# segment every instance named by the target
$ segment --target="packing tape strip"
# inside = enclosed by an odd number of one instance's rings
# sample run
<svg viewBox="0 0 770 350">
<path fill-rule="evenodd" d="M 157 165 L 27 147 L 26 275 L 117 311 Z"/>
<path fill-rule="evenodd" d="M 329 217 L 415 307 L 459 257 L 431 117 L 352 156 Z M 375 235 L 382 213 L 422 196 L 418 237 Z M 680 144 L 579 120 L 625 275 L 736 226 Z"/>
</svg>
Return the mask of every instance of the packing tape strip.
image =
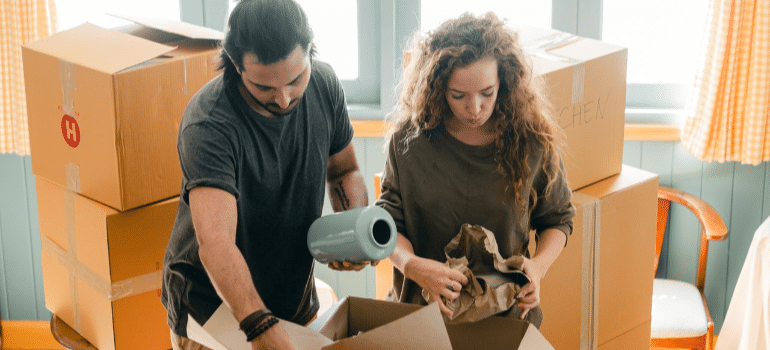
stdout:
<svg viewBox="0 0 770 350">
<path fill-rule="evenodd" d="M 77 249 L 75 229 L 76 226 L 74 216 L 74 192 L 65 190 L 64 196 L 65 212 L 65 229 L 68 255 L 52 254 L 64 267 L 70 267 L 74 263 L 69 259 L 76 260 Z M 80 318 L 78 314 L 79 307 L 78 301 L 77 275 L 75 269 L 67 268 L 69 281 L 71 290 L 71 301 L 73 317 L 73 327 L 77 332 L 81 331 Z M 49 253 L 48 245 L 53 245 L 47 237 L 43 236 L 41 240 L 42 250 Z"/>
<path fill-rule="evenodd" d="M 571 94 L 571 103 L 576 104 L 582 102 L 584 93 L 585 77 L 585 62 L 582 60 L 555 54 L 547 52 L 551 50 L 569 45 L 583 39 L 571 33 L 555 33 L 533 41 L 524 46 L 525 51 L 534 56 L 548 60 L 573 65 L 572 89 Z"/>
<path fill-rule="evenodd" d="M 600 255 L 601 225 L 602 221 L 601 214 L 601 200 L 597 199 L 595 204 L 594 225 L 594 233 L 592 249 L 593 271 L 592 280 L 594 281 L 593 286 L 592 301 L 591 328 L 597 331 L 591 332 L 592 340 L 590 345 L 592 350 L 597 348 L 598 344 L 599 296 L 599 273 Z"/>
<path fill-rule="evenodd" d="M 65 251 L 44 235 L 41 235 L 41 250 L 54 258 L 68 270 L 71 289 L 71 301 L 73 316 L 73 329 L 79 332 L 82 330 L 78 313 L 79 308 L 78 297 L 78 279 L 83 281 L 100 295 L 110 301 L 114 301 L 161 288 L 162 280 L 162 271 L 156 271 L 110 284 L 109 281 L 86 266 L 77 259 L 77 246 L 75 216 L 75 192 L 65 189 L 64 199 L 65 209 L 65 223 L 67 250 Z"/>
<path fill-rule="evenodd" d="M 583 204 L 584 208 L 582 212 L 582 251 L 581 274 L 585 277 L 581 279 L 581 315 L 587 315 L 587 318 L 581 316 L 581 326 L 580 350 L 596 349 L 593 328 L 593 312 L 594 308 L 592 283 L 594 274 L 594 268 L 593 261 L 594 256 L 593 249 L 595 236 L 594 235 L 594 229 L 596 226 L 596 206 L 599 199 L 577 192 L 573 192 L 573 201 Z"/>
<path fill-rule="evenodd" d="M 65 166 L 65 172 L 67 187 L 68 190 L 78 193 L 82 192 L 81 191 L 80 185 L 79 166 L 73 163 L 67 163 Z"/>
<path fill-rule="evenodd" d="M 75 116 L 74 107 L 73 93 L 76 88 L 76 82 L 74 64 L 60 59 L 59 61 L 61 85 L 62 89 L 62 108 L 64 113 L 71 116 Z"/>
<path fill-rule="evenodd" d="M 580 37 L 569 33 L 563 32 L 558 32 L 542 37 L 530 42 L 526 46 L 526 48 L 533 48 L 539 50 L 548 51 L 560 47 L 569 45 L 581 39 Z"/>
<path fill-rule="evenodd" d="M 59 61 L 61 85 L 62 89 L 62 109 L 64 114 L 71 116 L 75 116 L 73 92 L 76 90 L 76 82 L 74 64 L 60 59 Z M 80 184 L 79 167 L 72 163 L 65 164 L 65 171 L 67 188 L 75 192 L 80 193 Z"/>
<path fill-rule="evenodd" d="M 584 93 L 585 79 L 585 64 L 581 62 L 574 65 L 573 68 L 572 89 L 572 93 L 571 104 L 577 104 L 582 102 Z"/>
<path fill-rule="evenodd" d="M 120 281 L 111 284 L 106 279 L 95 272 L 76 259 L 73 253 L 63 250 L 47 237 L 43 237 L 42 242 L 43 251 L 49 254 L 69 270 L 73 272 L 74 277 L 82 280 L 99 294 L 108 300 L 113 301 L 155 290 L 161 288 L 162 271 L 156 271 Z"/>
<path fill-rule="evenodd" d="M 188 83 L 189 85 L 188 78 L 188 71 L 189 57 L 186 55 L 184 55 L 183 62 L 183 92 L 185 97 L 189 94 L 189 90 Z"/>
</svg>

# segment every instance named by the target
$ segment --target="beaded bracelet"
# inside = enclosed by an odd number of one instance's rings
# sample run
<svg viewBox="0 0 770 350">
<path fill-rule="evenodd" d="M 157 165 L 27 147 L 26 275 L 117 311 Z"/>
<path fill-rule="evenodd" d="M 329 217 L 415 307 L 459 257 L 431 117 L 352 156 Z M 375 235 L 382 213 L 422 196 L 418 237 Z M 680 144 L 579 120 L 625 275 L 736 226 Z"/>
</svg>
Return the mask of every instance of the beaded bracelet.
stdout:
<svg viewBox="0 0 770 350">
<path fill-rule="evenodd" d="M 270 315 L 267 319 L 267 321 L 263 322 L 257 327 L 253 328 L 247 335 L 247 342 L 250 342 L 265 332 L 270 328 L 279 322 L 279 320 L 277 317 Z"/>
</svg>

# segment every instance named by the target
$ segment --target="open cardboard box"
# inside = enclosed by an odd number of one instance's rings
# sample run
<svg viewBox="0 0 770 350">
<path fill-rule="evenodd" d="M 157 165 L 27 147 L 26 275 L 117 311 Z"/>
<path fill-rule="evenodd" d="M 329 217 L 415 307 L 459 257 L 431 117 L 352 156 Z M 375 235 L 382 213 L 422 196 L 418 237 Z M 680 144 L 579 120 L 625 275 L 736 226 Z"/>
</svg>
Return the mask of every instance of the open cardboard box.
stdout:
<svg viewBox="0 0 770 350">
<path fill-rule="evenodd" d="M 133 19 L 135 24 L 117 29 L 105 29 L 89 23 L 28 43 L 22 47 L 33 173 L 117 210 L 124 211 L 179 195 L 182 179 L 176 148 L 177 132 L 183 111 L 191 97 L 205 84 L 218 74 L 220 32 L 180 22 L 140 19 Z"/>
<path fill-rule="evenodd" d="M 455 325 L 445 325 L 437 304 L 425 306 L 355 297 L 350 296 L 342 300 L 312 323 L 308 328 L 315 329 L 335 342 L 321 349 L 403 349 L 428 350 L 469 349 L 480 348 L 492 350 L 501 349 L 554 349 L 534 326 L 527 322 L 509 318 L 493 317 L 474 323 Z"/>
<path fill-rule="evenodd" d="M 655 234 L 657 203 L 658 175 L 623 164 L 622 171 L 618 174 L 574 192 L 571 200 L 577 210 L 573 232 L 564 249 L 541 281 L 541 303 L 544 319 L 540 331 L 558 349 L 649 349 Z"/>
</svg>

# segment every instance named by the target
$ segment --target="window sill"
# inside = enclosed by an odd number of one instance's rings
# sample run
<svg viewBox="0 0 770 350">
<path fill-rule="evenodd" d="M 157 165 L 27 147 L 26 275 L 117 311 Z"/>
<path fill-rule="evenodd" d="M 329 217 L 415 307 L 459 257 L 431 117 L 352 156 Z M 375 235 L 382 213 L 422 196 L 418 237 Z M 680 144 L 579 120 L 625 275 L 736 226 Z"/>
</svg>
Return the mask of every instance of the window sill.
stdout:
<svg viewBox="0 0 770 350">
<path fill-rule="evenodd" d="M 670 119 L 671 112 L 667 110 L 663 112 L 655 110 L 630 109 L 627 113 L 632 121 L 625 124 L 624 133 L 624 141 L 680 141 L 680 128 L 678 124 L 669 122 L 651 123 L 636 122 L 639 118 L 634 119 L 640 111 L 644 111 L 644 117 L 648 120 L 658 120 L 650 116 L 655 113 L 665 115 Z M 354 128 L 354 137 L 384 137 L 390 124 L 384 119 L 388 111 L 382 109 L 381 105 L 363 104 L 350 104 L 348 107 L 348 113 Z"/>
<path fill-rule="evenodd" d="M 680 141 L 680 129 L 679 125 L 673 124 L 660 124 L 638 123 L 626 123 L 624 131 L 624 141 Z"/>
<path fill-rule="evenodd" d="M 680 130 L 678 125 L 672 124 L 654 124 L 626 123 L 624 131 L 624 141 L 680 141 Z M 354 137 L 384 137 L 389 123 L 381 119 L 377 120 L 373 119 L 354 119 L 351 116 L 351 121 L 354 127 Z"/>
</svg>

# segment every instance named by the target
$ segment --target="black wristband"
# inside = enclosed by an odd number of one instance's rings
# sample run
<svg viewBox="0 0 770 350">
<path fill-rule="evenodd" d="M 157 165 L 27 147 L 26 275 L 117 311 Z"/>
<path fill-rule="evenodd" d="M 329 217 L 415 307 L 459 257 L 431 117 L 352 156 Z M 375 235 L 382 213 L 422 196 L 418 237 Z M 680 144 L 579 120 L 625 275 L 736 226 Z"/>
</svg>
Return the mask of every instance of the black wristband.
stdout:
<svg viewBox="0 0 770 350">
<path fill-rule="evenodd" d="M 266 318 L 273 315 L 269 309 L 265 308 L 266 309 L 259 310 L 249 315 L 239 322 L 239 327 L 247 336 Z"/>
<path fill-rule="evenodd" d="M 267 317 L 267 320 L 263 322 L 257 327 L 252 328 L 252 331 L 246 332 L 247 338 L 247 342 L 250 342 L 265 332 L 270 328 L 279 322 L 278 318 L 272 315 Z"/>
</svg>

